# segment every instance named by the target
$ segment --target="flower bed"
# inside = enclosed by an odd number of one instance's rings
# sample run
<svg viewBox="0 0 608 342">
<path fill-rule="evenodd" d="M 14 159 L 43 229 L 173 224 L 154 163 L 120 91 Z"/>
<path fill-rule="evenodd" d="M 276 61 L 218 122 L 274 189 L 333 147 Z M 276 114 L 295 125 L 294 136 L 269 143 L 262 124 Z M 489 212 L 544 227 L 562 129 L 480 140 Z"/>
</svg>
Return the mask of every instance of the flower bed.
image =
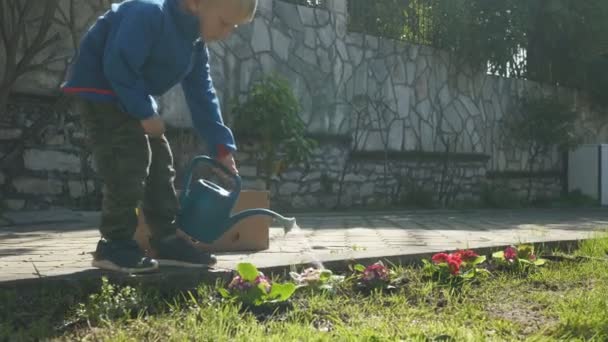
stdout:
<svg viewBox="0 0 608 342">
<path fill-rule="evenodd" d="M 353 288 L 365 293 L 370 293 L 376 291 L 388 291 L 396 289 L 407 282 L 403 275 L 399 277 L 394 269 L 386 265 L 381 261 L 365 266 L 358 263 L 351 268 L 350 274 L 342 275 L 335 275 L 330 269 L 306 268 L 301 273 L 293 272 L 289 273 L 291 280 L 283 283 L 273 282 L 249 263 L 242 263 L 237 266 L 236 273 L 231 281 L 224 287 L 219 287 L 218 291 L 224 299 L 239 302 L 249 307 L 271 306 L 275 304 L 289 301 L 292 295 L 300 290 L 307 289 L 335 293 L 338 288 L 342 287 Z M 429 260 L 423 259 L 423 274 L 439 286 L 447 286 L 457 290 L 466 284 L 474 284 L 493 276 L 500 272 L 506 272 L 527 274 L 546 264 L 547 260 L 538 257 L 532 245 L 508 246 L 503 250 L 495 252 L 488 258 L 472 250 L 460 250 L 450 253 L 445 252 L 437 253 Z"/>
</svg>

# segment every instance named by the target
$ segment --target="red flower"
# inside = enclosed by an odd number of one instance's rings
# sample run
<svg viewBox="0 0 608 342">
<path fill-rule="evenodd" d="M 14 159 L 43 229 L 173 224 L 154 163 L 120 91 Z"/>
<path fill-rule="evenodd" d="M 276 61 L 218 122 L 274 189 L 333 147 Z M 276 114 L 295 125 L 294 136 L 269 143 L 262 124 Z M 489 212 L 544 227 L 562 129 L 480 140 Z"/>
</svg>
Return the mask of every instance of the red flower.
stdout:
<svg viewBox="0 0 608 342">
<path fill-rule="evenodd" d="M 460 250 L 453 254 L 459 256 L 463 261 L 468 262 L 474 260 L 480 256 L 473 251 L 471 250 Z"/>
<path fill-rule="evenodd" d="M 530 254 L 532 255 L 529 255 L 529 259 L 530 261 L 534 261 L 536 260 L 536 256 L 534 254 Z"/>
<path fill-rule="evenodd" d="M 459 259 L 456 259 L 452 258 L 448 260 L 448 265 L 450 272 L 452 275 L 456 275 L 459 274 L 460 268 L 461 263 Z"/>
<path fill-rule="evenodd" d="M 450 257 L 448 254 L 444 253 L 437 253 L 432 257 L 432 261 L 436 264 L 444 263 L 448 261 Z"/>
<path fill-rule="evenodd" d="M 507 260 L 512 262 L 513 261 L 517 258 L 517 251 L 515 248 L 511 247 L 507 247 L 504 252 L 504 258 Z"/>
<path fill-rule="evenodd" d="M 457 263 L 460 266 L 463 260 L 462 259 L 460 255 L 456 254 L 450 254 L 448 260 L 448 264 L 451 261 L 453 261 Z"/>
<path fill-rule="evenodd" d="M 362 277 L 363 280 L 368 281 L 380 280 L 381 281 L 389 281 L 389 270 L 381 263 L 377 263 L 367 267 L 364 271 Z"/>
</svg>

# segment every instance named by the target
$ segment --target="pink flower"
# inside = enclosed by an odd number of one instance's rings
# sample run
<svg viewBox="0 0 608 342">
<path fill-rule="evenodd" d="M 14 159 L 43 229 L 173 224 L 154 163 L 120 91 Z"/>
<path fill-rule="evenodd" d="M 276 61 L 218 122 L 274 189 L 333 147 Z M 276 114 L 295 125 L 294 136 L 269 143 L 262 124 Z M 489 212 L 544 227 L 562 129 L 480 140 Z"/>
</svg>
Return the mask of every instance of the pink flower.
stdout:
<svg viewBox="0 0 608 342">
<path fill-rule="evenodd" d="M 270 293 L 272 285 L 269 279 L 263 275 L 259 275 L 256 279 L 254 284 L 258 285 L 262 284 L 266 293 Z"/>
<path fill-rule="evenodd" d="M 448 261 L 449 257 L 449 255 L 445 253 L 437 253 L 432 257 L 432 261 L 436 264 L 444 263 Z"/>
<path fill-rule="evenodd" d="M 513 262 L 517 257 L 517 253 L 518 255 L 517 249 L 516 249 L 512 247 L 507 247 L 504 252 L 504 258 L 510 262 Z"/>
<path fill-rule="evenodd" d="M 244 281 L 241 277 L 237 275 L 233 279 L 228 286 L 228 289 L 232 291 L 237 290 L 235 291 L 243 292 L 248 290 L 252 288 L 254 286 L 250 282 Z"/>
<path fill-rule="evenodd" d="M 362 277 L 361 277 L 363 281 L 371 282 L 372 281 L 378 281 L 389 282 L 389 271 L 381 262 L 368 266 L 363 272 Z"/>
<path fill-rule="evenodd" d="M 454 255 L 458 255 L 463 261 L 468 262 L 474 260 L 480 256 L 473 251 L 471 250 L 461 250 L 456 252 L 455 251 Z"/>
<path fill-rule="evenodd" d="M 271 289 L 271 282 L 265 276 L 261 274 L 255 280 L 254 284 L 248 281 L 243 280 L 239 275 L 235 276 L 228 286 L 228 289 L 231 291 L 245 292 L 260 284 L 262 284 L 266 292 L 269 293 Z"/>
</svg>

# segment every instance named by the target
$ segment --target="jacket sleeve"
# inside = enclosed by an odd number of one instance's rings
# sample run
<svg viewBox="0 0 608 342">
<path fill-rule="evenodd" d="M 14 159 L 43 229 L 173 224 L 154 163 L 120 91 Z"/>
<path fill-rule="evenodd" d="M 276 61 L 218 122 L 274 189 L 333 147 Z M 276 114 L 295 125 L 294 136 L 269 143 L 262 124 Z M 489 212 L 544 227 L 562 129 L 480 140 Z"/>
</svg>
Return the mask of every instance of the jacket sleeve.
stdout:
<svg viewBox="0 0 608 342">
<path fill-rule="evenodd" d="M 157 105 L 154 99 L 146 90 L 141 70 L 153 45 L 154 39 L 159 33 L 162 22 L 162 10 L 157 6 L 153 4 L 137 2 L 118 4 L 115 15 L 121 16 L 120 25 L 109 35 L 104 54 L 103 61 L 104 73 L 124 110 L 131 115 L 139 119 L 145 119 L 157 114 Z"/>
<path fill-rule="evenodd" d="M 203 139 L 206 141 L 209 148 L 209 153 L 214 157 L 218 157 L 237 150 L 234 137 L 232 132 L 224 123 L 222 117 L 220 104 L 210 75 L 209 58 L 209 53 L 207 48 L 200 40 L 194 45 L 193 66 L 181 83 L 185 98 L 191 112 L 192 121 L 194 126 Z"/>
</svg>

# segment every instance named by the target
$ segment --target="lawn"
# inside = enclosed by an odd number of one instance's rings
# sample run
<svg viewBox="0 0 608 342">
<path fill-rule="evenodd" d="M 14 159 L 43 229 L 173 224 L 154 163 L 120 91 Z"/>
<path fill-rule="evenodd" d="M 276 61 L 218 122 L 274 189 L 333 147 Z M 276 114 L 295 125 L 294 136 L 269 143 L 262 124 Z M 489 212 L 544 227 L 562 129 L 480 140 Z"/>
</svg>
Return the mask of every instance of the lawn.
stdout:
<svg viewBox="0 0 608 342">
<path fill-rule="evenodd" d="M 227 284 L 203 285 L 194 290 L 162 297 L 158 294 L 127 287 L 119 288 L 107 283 L 93 297 L 53 290 L 26 299 L 18 298 L 11 292 L 0 292 L 0 339 L 27 340 L 39 338 L 63 340 L 160 341 L 178 340 L 183 341 L 258 341 L 352 341 L 522 341 L 604 341 L 608 340 L 608 237 L 581 242 L 577 251 L 566 258 L 551 259 L 547 264 L 524 271 L 506 271 L 490 268 L 491 274 L 459 285 L 442 284 L 432 279 L 419 267 L 391 266 L 395 288 L 388 290 L 363 290 L 354 286 L 357 277 L 349 277 L 329 290 L 298 289 L 288 301 L 260 308 L 243 305 L 238 301 L 230 301 L 219 295 L 218 287 L 225 288 Z M 291 280 L 272 278 L 281 283 Z"/>
</svg>

